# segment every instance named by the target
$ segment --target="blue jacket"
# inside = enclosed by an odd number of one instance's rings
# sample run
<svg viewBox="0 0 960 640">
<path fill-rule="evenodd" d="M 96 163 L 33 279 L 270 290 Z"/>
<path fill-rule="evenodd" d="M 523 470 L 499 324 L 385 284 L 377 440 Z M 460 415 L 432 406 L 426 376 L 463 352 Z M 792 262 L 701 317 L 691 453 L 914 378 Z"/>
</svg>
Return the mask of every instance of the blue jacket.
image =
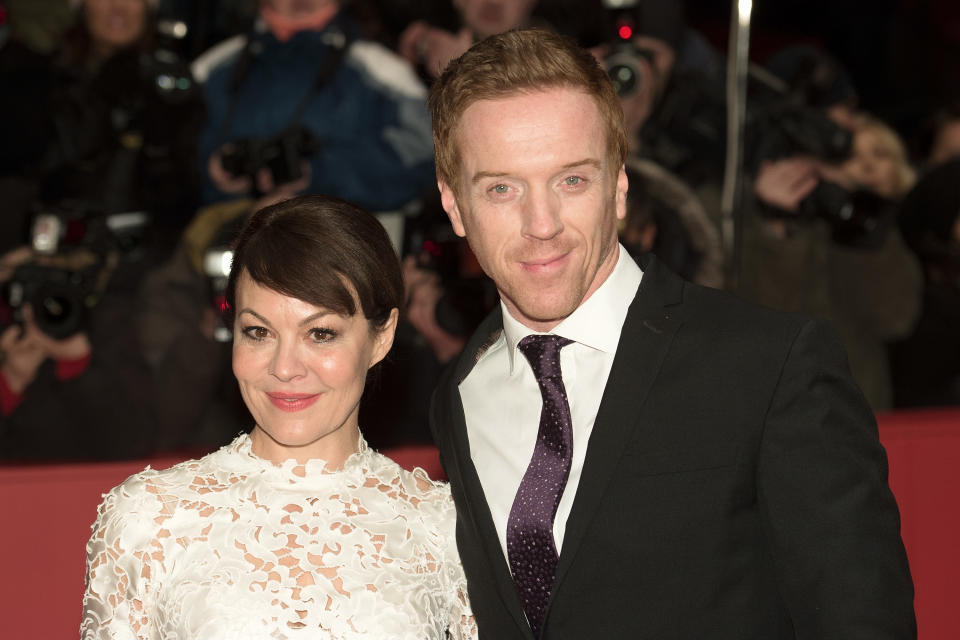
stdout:
<svg viewBox="0 0 960 640">
<path fill-rule="evenodd" d="M 307 192 L 338 196 L 373 211 L 393 210 L 416 197 L 435 180 L 429 115 L 425 104 L 426 90 L 405 61 L 377 43 L 354 39 L 332 77 L 316 89 L 300 121 L 319 141 L 319 148 L 311 158 L 312 180 Z M 230 87 L 242 45 L 211 69 L 205 84 L 207 115 L 199 146 L 201 166 L 205 172 L 210 155 L 225 143 L 248 137 L 270 137 L 290 126 L 293 115 L 313 85 L 320 62 L 333 51 L 324 43 L 324 34 L 334 29 L 344 29 L 343 21 L 337 18 L 322 32 L 301 32 L 282 44 L 270 32 L 255 33 L 253 45 L 261 51 L 254 57 L 236 93 L 231 96 Z M 219 191 L 205 174 L 204 203 L 210 203 L 234 197 Z M 235 101 L 234 112 L 224 132 L 231 101 Z"/>
</svg>

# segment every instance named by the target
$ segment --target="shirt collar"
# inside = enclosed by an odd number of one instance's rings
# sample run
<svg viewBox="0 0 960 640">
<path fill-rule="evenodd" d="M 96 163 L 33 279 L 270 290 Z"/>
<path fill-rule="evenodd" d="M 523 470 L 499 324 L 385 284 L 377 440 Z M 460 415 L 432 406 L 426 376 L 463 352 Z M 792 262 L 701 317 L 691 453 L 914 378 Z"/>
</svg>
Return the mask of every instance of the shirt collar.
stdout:
<svg viewBox="0 0 960 640">
<path fill-rule="evenodd" d="M 628 309 L 634 298 L 644 273 L 621 244 L 617 244 L 619 255 L 614 270 L 593 294 L 550 332 L 604 353 L 615 353 Z M 503 335 L 508 357 L 510 374 L 514 374 L 518 342 L 526 336 L 536 333 L 515 319 L 501 300 L 501 308 L 503 320 Z"/>
</svg>

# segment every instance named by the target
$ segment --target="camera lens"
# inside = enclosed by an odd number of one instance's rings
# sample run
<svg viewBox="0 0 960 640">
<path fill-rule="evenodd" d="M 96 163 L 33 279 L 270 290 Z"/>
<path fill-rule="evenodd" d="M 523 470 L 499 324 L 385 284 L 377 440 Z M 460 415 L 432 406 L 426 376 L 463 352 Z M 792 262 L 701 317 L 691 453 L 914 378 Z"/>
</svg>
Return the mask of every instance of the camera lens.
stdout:
<svg viewBox="0 0 960 640">
<path fill-rule="evenodd" d="M 39 291 L 32 301 L 36 325 L 42 332 L 54 339 L 65 339 L 79 332 L 82 328 L 84 311 L 82 301 L 77 298 L 75 293 L 58 287 L 49 287 Z"/>
<path fill-rule="evenodd" d="M 624 97 L 632 94 L 640 88 L 640 73 L 635 56 L 625 53 L 615 53 L 607 58 L 605 64 L 608 74 L 618 95 Z"/>
</svg>

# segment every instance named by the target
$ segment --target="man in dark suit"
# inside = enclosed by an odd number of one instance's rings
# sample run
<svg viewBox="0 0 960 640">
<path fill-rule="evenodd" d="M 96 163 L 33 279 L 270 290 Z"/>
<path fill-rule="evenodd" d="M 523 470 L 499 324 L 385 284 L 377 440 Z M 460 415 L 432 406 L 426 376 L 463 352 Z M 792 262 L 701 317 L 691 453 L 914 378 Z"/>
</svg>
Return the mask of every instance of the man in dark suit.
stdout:
<svg viewBox="0 0 960 640">
<path fill-rule="evenodd" d="M 822 321 L 762 309 L 684 281 L 651 257 L 637 265 L 617 242 L 617 220 L 623 217 L 627 187 L 622 113 L 607 76 L 592 57 L 564 38 L 542 31 L 518 31 L 488 38 L 453 62 L 434 86 L 430 97 L 441 200 L 456 233 L 464 236 L 501 295 L 501 307 L 485 321 L 437 389 L 430 419 L 457 505 L 457 540 L 482 638 L 591 638 L 870 639 L 915 637 L 913 589 L 900 536 L 897 507 L 887 485 L 886 461 L 870 410 L 848 374 L 841 344 Z"/>
</svg>

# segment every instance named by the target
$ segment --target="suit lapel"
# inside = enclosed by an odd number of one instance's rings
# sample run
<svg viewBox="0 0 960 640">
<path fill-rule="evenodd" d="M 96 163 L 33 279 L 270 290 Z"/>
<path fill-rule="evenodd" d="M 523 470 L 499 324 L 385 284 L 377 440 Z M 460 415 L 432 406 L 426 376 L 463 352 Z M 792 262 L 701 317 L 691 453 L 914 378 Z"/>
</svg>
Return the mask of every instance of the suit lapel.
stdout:
<svg viewBox="0 0 960 640">
<path fill-rule="evenodd" d="M 471 457 L 463 407 L 458 385 L 470 372 L 480 354 L 491 345 L 502 330 L 502 318 L 497 308 L 481 325 L 463 352 L 464 356 L 460 360 L 448 392 L 447 402 L 450 409 L 446 414 L 451 420 L 451 434 L 456 472 L 461 479 L 466 501 L 468 523 L 482 541 L 500 598 L 520 629 L 532 639 L 532 635 L 501 547 L 484 492 Z"/>
<path fill-rule="evenodd" d="M 570 515 L 567 521 L 554 590 L 558 590 L 582 543 L 586 532 L 628 440 L 637 426 L 635 418 L 657 376 L 680 322 L 677 306 L 681 302 L 683 281 L 661 265 L 654 257 L 650 256 L 640 265 L 645 269 L 641 284 L 626 317 L 617 351 L 589 441 L 580 481 Z"/>
</svg>

